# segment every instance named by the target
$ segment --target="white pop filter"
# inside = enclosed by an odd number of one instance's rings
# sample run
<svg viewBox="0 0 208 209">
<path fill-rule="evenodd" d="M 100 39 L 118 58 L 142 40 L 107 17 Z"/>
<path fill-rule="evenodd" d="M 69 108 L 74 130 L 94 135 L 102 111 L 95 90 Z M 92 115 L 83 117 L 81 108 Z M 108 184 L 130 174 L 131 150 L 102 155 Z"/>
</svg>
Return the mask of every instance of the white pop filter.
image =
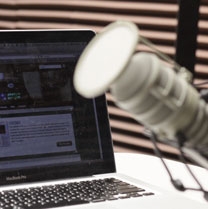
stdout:
<svg viewBox="0 0 208 209">
<path fill-rule="evenodd" d="M 94 97 L 98 96 L 104 93 L 109 87 L 113 83 L 126 67 L 132 55 L 135 51 L 135 49 L 139 40 L 138 29 L 136 25 L 132 23 L 123 21 L 118 21 L 109 25 L 90 42 L 82 54 L 78 62 L 75 70 L 74 79 L 74 86 L 78 93 L 87 98 Z"/>
</svg>

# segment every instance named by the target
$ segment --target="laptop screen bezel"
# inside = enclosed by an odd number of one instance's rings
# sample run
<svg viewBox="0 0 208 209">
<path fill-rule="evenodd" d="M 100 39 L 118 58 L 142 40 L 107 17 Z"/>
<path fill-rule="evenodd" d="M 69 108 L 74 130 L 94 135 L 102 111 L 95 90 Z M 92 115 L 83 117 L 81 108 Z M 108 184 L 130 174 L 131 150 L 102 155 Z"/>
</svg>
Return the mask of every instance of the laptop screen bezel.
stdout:
<svg viewBox="0 0 208 209">
<path fill-rule="evenodd" d="M 9 171 L 4 171 L 0 173 L 0 184 L 4 185 L 8 184 L 32 182 L 58 179 L 79 177 L 84 176 L 89 176 L 99 174 L 115 172 L 115 166 L 112 141 L 108 115 L 107 104 L 106 100 L 105 95 L 101 96 L 93 99 L 96 108 L 98 127 L 99 125 L 99 133 L 101 140 L 101 145 L 103 158 L 101 161 L 97 161 L 89 163 L 82 162 L 79 164 L 70 164 L 61 166 L 39 167 L 13 170 Z M 0 31 L 0 43 L 19 43 L 54 42 L 58 42 L 62 41 L 71 42 L 71 41 L 78 42 L 89 42 L 96 34 L 91 30 L 13 30 L 11 31 Z M 9 177 L 16 177 L 14 178 L 7 178 Z M 22 175 L 25 178 L 21 178 Z"/>
</svg>

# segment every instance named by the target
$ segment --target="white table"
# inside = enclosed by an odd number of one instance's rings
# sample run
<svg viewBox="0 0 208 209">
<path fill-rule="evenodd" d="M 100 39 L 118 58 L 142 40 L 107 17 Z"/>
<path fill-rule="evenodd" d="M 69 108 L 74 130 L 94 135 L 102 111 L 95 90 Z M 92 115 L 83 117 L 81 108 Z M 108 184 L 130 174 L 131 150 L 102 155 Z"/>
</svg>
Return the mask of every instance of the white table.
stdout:
<svg viewBox="0 0 208 209">
<path fill-rule="evenodd" d="M 118 173 L 122 173 L 143 181 L 150 183 L 154 185 L 159 186 L 167 190 L 178 192 L 172 185 L 170 182 L 169 177 L 166 171 L 159 158 L 153 156 L 141 154 L 125 153 L 115 153 L 116 165 Z M 171 160 L 165 160 L 174 177 L 180 179 L 184 184 L 184 186 L 191 187 L 197 187 L 196 183 L 187 171 L 183 163 Z M 208 171 L 200 167 L 195 166 L 191 166 L 191 168 L 194 172 L 202 184 L 204 188 L 208 190 Z M 180 192 L 181 194 L 189 197 L 203 202 L 205 201 L 201 192 L 191 191 L 184 192 Z"/>
</svg>

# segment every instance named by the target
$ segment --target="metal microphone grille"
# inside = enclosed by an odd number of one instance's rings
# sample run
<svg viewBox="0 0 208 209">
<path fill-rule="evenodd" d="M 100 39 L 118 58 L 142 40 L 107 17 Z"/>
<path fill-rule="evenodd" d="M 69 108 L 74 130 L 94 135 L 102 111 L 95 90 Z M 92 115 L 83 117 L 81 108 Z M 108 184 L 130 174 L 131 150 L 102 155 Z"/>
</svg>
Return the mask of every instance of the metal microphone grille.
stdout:
<svg viewBox="0 0 208 209">
<path fill-rule="evenodd" d="M 111 91 L 117 101 L 117 105 L 131 113 L 134 118 L 156 132 L 161 140 L 167 141 L 167 139 L 174 140 L 177 133 L 180 132 L 184 133 L 187 138 L 185 145 L 189 147 L 196 148 L 202 150 L 208 143 L 208 130 L 207 126 L 208 122 L 208 112 L 207 107 L 204 101 L 200 99 L 198 92 L 182 78 L 176 74 L 173 70 L 164 65 L 154 54 L 142 53 L 138 53 L 133 56 L 126 69 L 113 84 L 111 87 Z"/>
</svg>

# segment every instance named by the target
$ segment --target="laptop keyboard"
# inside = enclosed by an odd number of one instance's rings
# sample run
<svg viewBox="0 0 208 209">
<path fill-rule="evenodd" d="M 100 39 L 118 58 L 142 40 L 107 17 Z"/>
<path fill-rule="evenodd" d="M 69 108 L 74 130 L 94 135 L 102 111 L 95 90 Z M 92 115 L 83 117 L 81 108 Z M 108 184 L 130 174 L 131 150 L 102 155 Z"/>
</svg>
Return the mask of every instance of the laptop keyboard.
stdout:
<svg viewBox="0 0 208 209">
<path fill-rule="evenodd" d="M 34 187 L 25 189 L 9 190 L 0 192 L 0 209 L 41 209 L 73 205 L 88 203 L 108 201 L 112 201 L 118 199 L 122 199 L 140 197 L 145 196 L 154 195 L 154 193 L 145 191 L 144 189 L 140 188 L 134 186 L 114 178 L 106 178 L 108 179 L 103 179 L 62 184 L 54 185 L 39 187 Z"/>
</svg>

